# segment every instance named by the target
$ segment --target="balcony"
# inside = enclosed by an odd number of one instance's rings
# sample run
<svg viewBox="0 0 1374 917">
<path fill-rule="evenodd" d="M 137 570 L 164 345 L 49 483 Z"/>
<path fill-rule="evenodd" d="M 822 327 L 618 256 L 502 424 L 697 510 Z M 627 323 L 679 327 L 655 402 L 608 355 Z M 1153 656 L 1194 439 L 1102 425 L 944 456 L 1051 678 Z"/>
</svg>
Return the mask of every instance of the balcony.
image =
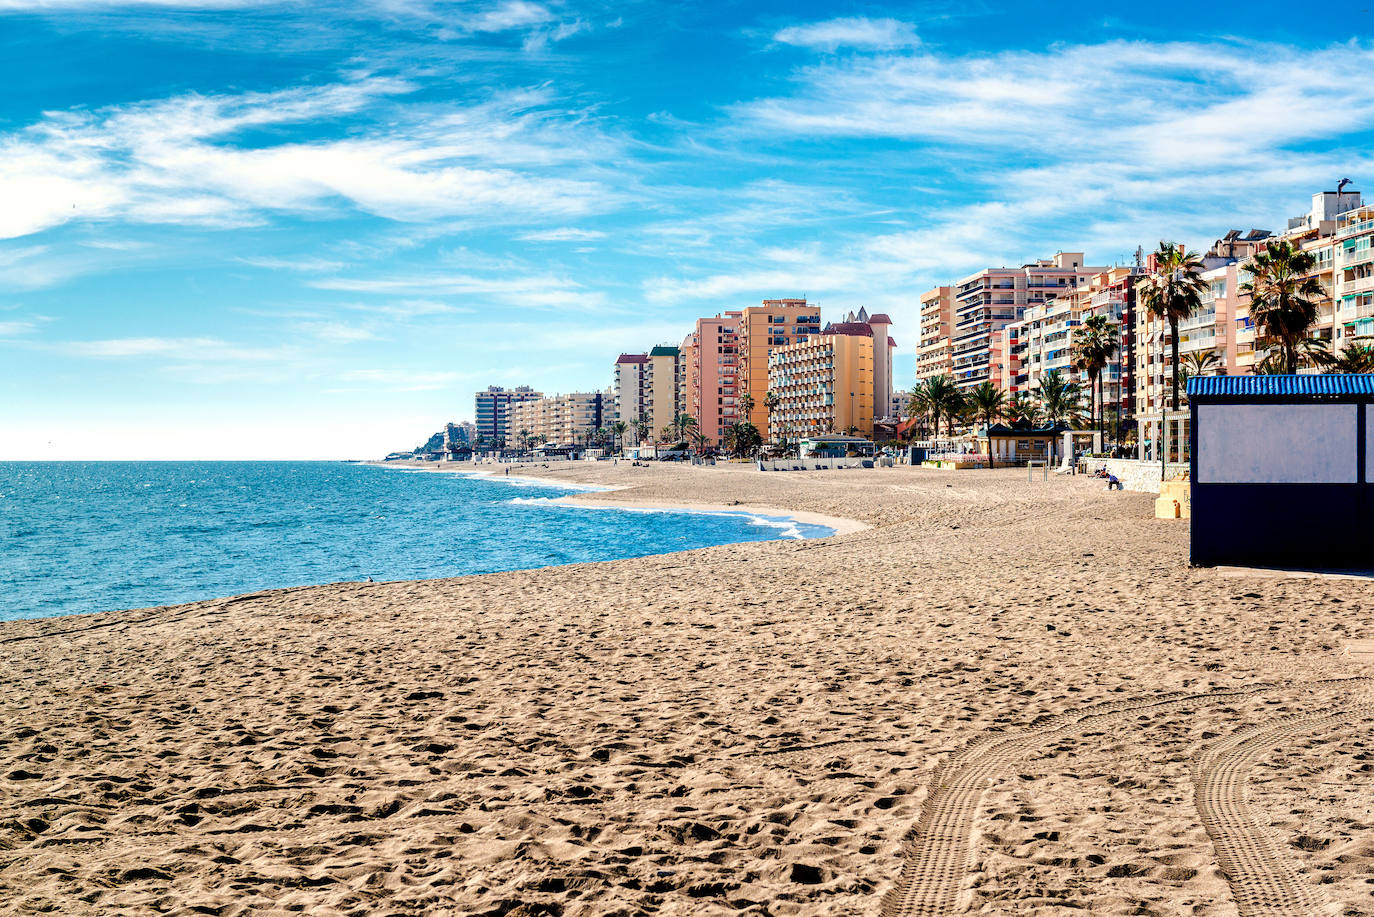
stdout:
<svg viewBox="0 0 1374 917">
<path fill-rule="evenodd" d="M 1340 286 L 1339 293 L 1343 295 L 1374 291 L 1374 273 L 1370 276 L 1348 280 L 1341 281 Z"/>
</svg>

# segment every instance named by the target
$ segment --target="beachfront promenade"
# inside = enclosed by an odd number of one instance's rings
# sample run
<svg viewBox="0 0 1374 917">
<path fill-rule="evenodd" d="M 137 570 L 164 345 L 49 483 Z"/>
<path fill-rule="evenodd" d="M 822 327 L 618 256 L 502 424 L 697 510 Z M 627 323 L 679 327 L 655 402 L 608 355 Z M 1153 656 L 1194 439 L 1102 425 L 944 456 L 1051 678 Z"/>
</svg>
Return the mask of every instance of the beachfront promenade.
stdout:
<svg viewBox="0 0 1374 917">
<path fill-rule="evenodd" d="M 1370 635 L 1371 588 L 1366 580 L 1292 578 L 1187 567 L 1187 522 L 1155 520 L 1151 494 L 1110 493 L 1086 476 L 1027 480 L 1024 468 L 963 474 L 918 468 L 761 474 L 747 467 L 573 463 L 528 473 L 624 488 L 578 496 L 581 501 L 747 505 L 861 521 L 830 540 L 761 542 L 608 563 L 414 583 L 336 584 L 170 608 L 0 625 L 0 914 L 216 913 L 405 914 L 1135 914 L 1178 915 L 1301 914 L 1374 910 L 1374 785 L 1369 772 L 1373 664 L 1343 648 Z"/>
</svg>

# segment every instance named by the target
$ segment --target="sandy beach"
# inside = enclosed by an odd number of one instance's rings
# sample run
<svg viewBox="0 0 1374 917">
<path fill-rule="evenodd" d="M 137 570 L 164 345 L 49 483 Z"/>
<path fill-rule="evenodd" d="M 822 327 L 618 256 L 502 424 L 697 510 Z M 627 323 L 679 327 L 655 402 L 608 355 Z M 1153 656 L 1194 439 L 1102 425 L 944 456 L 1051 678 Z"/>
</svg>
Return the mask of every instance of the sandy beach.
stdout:
<svg viewBox="0 0 1374 917">
<path fill-rule="evenodd" d="M 1107 915 L 1374 914 L 1374 651 L 1350 653 L 1348 643 L 1374 639 L 1374 583 L 1187 567 L 1187 522 L 1154 520 L 1151 495 L 1106 493 L 1100 480 L 1059 477 L 1028 483 L 1024 469 L 958 473 L 906 468 L 763 475 L 748 468 L 579 464 L 520 473 L 616 488 L 577 496 L 576 501 L 745 508 L 851 521 L 830 539 L 749 543 L 631 560 L 421 582 L 332 584 L 171 607 L 0 624 L 0 914 L 620 915 L 1081 914 Z"/>
</svg>

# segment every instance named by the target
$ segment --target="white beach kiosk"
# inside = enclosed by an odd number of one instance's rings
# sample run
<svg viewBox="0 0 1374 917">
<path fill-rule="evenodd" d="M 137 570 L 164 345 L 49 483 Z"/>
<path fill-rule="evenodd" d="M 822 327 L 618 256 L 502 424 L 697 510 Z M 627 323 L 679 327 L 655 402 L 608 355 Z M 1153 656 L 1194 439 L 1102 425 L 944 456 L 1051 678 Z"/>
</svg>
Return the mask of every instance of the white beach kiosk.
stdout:
<svg viewBox="0 0 1374 917">
<path fill-rule="evenodd" d="M 1198 377 L 1188 380 L 1192 438 L 1191 463 L 1191 560 L 1194 565 L 1238 565 L 1292 567 L 1312 569 L 1374 569 L 1374 545 L 1370 521 L 1374 506 L 1374 375 L 1342 374 L 1338 375 L 1265 375 Z"/>
</svg>

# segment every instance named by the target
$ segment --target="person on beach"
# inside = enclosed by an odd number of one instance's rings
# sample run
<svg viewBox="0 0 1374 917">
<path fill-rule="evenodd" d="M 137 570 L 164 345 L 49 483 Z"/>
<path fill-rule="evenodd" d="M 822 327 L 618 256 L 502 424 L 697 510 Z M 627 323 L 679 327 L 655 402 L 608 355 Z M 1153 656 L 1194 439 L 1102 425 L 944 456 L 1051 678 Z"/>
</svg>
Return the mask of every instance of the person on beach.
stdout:
<svg viewBox="0 0 1374 917">
<path fill-rule="evenodd" d="M 1124 487 L 1121 481 L 1113 474 L 1107 474 L 1108 486 L 1108 491 L 1115 489 L 1120 490 L 1124 490 Z"/>
</svg>

